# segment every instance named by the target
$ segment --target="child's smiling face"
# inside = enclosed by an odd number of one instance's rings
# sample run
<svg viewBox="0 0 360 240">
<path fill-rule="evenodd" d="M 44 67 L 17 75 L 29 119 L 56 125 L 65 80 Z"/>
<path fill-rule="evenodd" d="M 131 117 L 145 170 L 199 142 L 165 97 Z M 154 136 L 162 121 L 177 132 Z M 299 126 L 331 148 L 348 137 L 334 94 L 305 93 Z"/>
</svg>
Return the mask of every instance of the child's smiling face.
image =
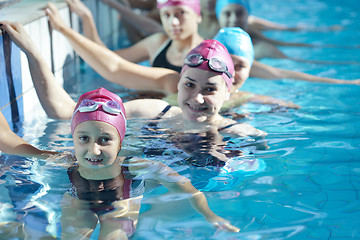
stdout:
<svg viewBox="0 0 360 240">
<path fill-rule="evenodd" d="M 73 136 L 76 159 L 77 159 L 79 165 L 85 168 L 98 169 L 102 168 L 109 167 L 115 162 L 118 153 L 121 148 L 121 143 L 119 135 L 115 127 L 107 123 L 102 122 L 98 121 L 87 121 L 78 125 L 75 129 Z"/>
<path fill-rule="evenodd" d="M 183 113 L 184 119 L 195 122 L 210 122 L 216 118 L 225 100 L 229 99 L 229 92 L 223 77 L 214 71 L 210 71 L 194 68 L 189 68 L 183 73 L 178 85 L 178 103 Z"/>
</svg>

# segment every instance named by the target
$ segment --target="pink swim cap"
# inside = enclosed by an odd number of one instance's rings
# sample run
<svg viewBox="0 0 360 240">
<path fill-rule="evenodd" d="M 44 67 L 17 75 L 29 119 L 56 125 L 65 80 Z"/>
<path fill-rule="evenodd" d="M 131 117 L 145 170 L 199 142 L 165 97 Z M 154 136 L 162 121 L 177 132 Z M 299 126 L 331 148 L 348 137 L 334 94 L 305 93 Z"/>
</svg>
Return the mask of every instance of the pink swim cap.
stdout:
<svg viewBox="0 0 360 240">
<path fill-rule="evenodd" d="M 75 130 L 75 129 L 80 123 L 88 121 L 99 121 L 107 123 L 115 127 L 119 134 L 122 143 L 126 132 L 126 115 L 122 100 L 119 96 L 109 91 L 104 88 L 98 88 L 98 89 L 82 94 L 79 99 L 72 117 L 71 124 L 71 130 L 73 135 Z"/>
<path fill-rule="evenodd" d="M 217 73 L 222 76 L 225 81 L 229 91 L 230 91 L 233 82 L 234 66 L 232 59 L 226 48 L 223 44 L 216 40 L 212 39 L 209 39 L 202 42 L 188 53 L 185 59 L 185 63 L 182 68 L 181 73 L 182 74 L 189 68 L 197 68 L 202 69 L 208 71 L 212 71 Z M 202 63 L 197 66 L 190 66 L 186 63 L 188 58 L 192 58 L 197 55 L 201 55 L 205 59 Z M 223 67 L 228 71 L 222 71 L 214 70 L 214 68 L 219 69 Z M 213 64 L 210 63 L 211 59 L 216 59 L 217 61 Z M 212 65 L 213 69 L 209 66 Z"/>
<path fill-rule="evenodd" d="M 198 0 L 157 0 L 157 8 L 161 9 L 162 7 L 173 6 L 181 5 L 186 6 L 192 9 L 200 16 L 201 14 L 201 10 L 200 1 Z"/>
</svg>

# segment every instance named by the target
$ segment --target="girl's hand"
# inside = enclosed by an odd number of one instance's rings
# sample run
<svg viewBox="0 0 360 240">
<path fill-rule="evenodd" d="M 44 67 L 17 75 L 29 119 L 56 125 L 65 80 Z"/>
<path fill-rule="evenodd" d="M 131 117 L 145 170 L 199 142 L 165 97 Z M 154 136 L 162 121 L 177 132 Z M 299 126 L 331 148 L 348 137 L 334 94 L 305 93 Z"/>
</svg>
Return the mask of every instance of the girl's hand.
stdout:
<svg viewBox="0 0 360 240">
<path fill-rule="evenodd" d="M 5 30 L 9 35 L 12 41 L 20 48 L 26 53 L 30 50 L 34 48 L 34 44 L 31 39 L 30 37 L 25 30 L 22 24 L 15 22 L 4 21 L 0 21 L 0 25 L 1 23 L 0 29 Z"/>
<path fill-rule="evenodd" d="M 213 224 L 217 229 L 226 231 L 231 232 L 239 232 L 240 230 L 241 229 L 237 227 L 232 225 L 229 221 L 222 218 L 218 216 L 215 216 L 206 220 L 209 220 L 207 221 Z"/>
<path fill-rule="evenodd" d="M 360 85 L 360 79 L 356 79 L 356 80 L 349 81 L 350 83 L 348 84 L 355 85 Z"/>
<path fill-rule="evenodd" d="M 79 0 L 65 0 L 67 3 L 71 11 L 75 13 L 81 18 L 85 16 L 91 15 L 91 12 L 87 6 Z"/>
<path fill-rule="evenodd" d="M 53 3 L 49 2 L 48 2 L 47 6 L 45 9 L 46 15 L 47 15 L 50 22 L 52 28 L 60 32 L 61 32 L 62 29 L 66 27 L 66 25 L 61 17 L 59 12 L 57 8 Z"/>
</svg>

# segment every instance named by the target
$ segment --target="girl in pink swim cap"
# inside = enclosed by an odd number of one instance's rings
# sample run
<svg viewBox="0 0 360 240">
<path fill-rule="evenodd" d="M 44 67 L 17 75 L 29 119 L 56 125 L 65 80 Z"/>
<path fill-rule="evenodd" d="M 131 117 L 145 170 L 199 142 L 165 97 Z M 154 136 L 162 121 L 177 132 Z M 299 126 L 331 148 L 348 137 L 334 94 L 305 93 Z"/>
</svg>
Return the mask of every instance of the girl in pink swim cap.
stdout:
<svg viewBox="0 0 360 240">
<path fill-rule="evenodd" d="M 141 99 L 130 101 L 125 104 L 127 111 L 128 117 L 151 118 L 163 119 L 164 128 L 169 127 L 173 127 L 178 131 L 186 131 L 190 129 L 201 132 L 205 129 L 212 128 L 224 134 L 229 134 L 240 137 L 244 136 L 263 137 L 267 134 L 246 123 L 237 123 L 235 120 L 221 116 L 219 112 L 225 101 L 229 99 L 233 80 L 234 70 L 234 66 L 230 55 L 224 45 L 216 40 L 211 39 L 205 40 L 187 54 L 181 72 L 181 76 L 177 84 L 178 91 L 177 102 L 178 106 L 171 106 L 167 101 L 156 99 Z"/>
<path fill-rule="evenodd" d="M 115 127 L 120 137 L 121 142 L 123 141 L 126 131 L 126 118 L 125 111 L 122 100 L 119 96 L 103 88 L 100 88 L 81 95 L 75 108 L 75 111 L 72 117 L 71 126 L 71 130 L 73 134 L 77 126 L 83 122 L 90 121 L 99 121 L 107 123 Z"/>
<path fill-rule="evenodd" d="M 164 29 L 169 34 L 165 37 L 162 33 L 157 34 L 147 39 L 151 41 L 145 44 L 139 43 L 131 47 L 132 50 L 137 46 L 146 47 L 147 50 L 142 49 L 141 54 L 149 50 L 154 53 L 153 63 L 159 63 L 152 65 L 157 67 L 149 67 L 133 63 L 131 59 L 138 54 L 130 54 L 125 59 L 119 56 L 108 49 L 93 42 L 69 28 L 65 26 L 55 6 L 49 3 L 48 13 L 50 21 L 55 29 L 59 29 L 70 41 L 75 50 L 92 68 L 106 79 L 125 87 L 142 91 L 152 91 L 152 95 L 157 94 L 157 99 L 165 94 L 174 93 L 178 91 L 177 85 L 180 78 L 180 74 L 185 56 L 192 49 L 202 42 L 202 39 L 197 32 L 198 26 L 194 23 L 201 20 L 200 16 L 186 6 L 176 5 L 163 6 L 159 9 L 164 19 Z M 259 102 L 257 95 L 250 93 L 246 93 L 245 97 L 238 98 L 237 96 L 233 97 L 227 107 L 241 105 L 249 99 L 252 101 Z M 160 39 L 164 44 L 159 52 L 156 49 L 161 46 L 153 43 Z M 235 81 L 240 77 L 239 71 L 239 67 L 236 67 Z M 265 104 L 270 104 L 273 102 L 266 99 Z M 176 95 L 173 101 L 176 105 Z M 246 76 L 242 78 L 243 82 L 247 77 Z M 262 102 L 264 97 L 260 96 Z M 238 65 L 242 70 L 242 65 Z M 181 55 L 178 50 L 182 51 Z M 131 77 L 132 81 L 128 81 Z M 166 4 L 171 4 L 167 1 Z M 251 98 L 246 97 L 251 95 Z"/>
<path fill-rule="evenodd" d="M 117 157 L 126 133 L 126 115 L 124 106 L 120 97 L 104 88 L 100 88 L 84 94 L 80 97 L 74 112 L 71 123 L 71 127 L 74 140 L 75 154 L 79 166 L 69 168 L 68 173 L 73 186 L 73 192 L 65 196 L 68 208 L 75 208 L 63 217 L 63 225 L 71 239 L 77 235 L 68 229 L 74 226 L 74 222 L 79 213 L 77 210 L 84 211 L 84 204 L 79 210 L 78 206 L 83 202 L 90 203 L 89 212 L 95 213 L 101 224 L 101 228 L 108 224 L 117 227 L 108 232 L 100 230 L 100 234 L 104 234 L 103 240 L 115 233 L 120 237 L 131 236 L 135 230 L 144 186 L 141 182 L 145 180 L 144 171 L 147 177 L 165 185 L 169 190 L 174 191 L 182 184 L 187 185 L 186 193 L 194 194 L 194 204 L 195 209 L 206 209 L 198 211 L 207 219 L 216 226 L 228 226 L 228 230 L 239 231 L 228 222 L 217 216 L 205 205 L 201 203 L 200 199 L 205 198 L 200 192 L 193 187 L 189 180 L 181 176 L 163 163 L 150 161 L 144 159 Z M 92 191 L 90 196 L 86 187 L 88 183 L 93 187 L 100 183 L 112 188 L 106 190 L 106 195 L 100 190 Z M 96 202 L 99 198 L 104 199 L 101 204 Z M 123 213 L 127 206 L 129 215 Z M 170 177 L 175 177 L 175 181 L 171 182 Z M 143 180 L 134 180 L 133 176 Z M 199 192 L 201 197 L 195 197 Z M 115 198 L 109 202 L 108 198 Z M 112 217 L 116 213 L 117 217 Z"/>
<path fill-rule="evenodd" d="M 199 15 L 201 15 L 201 9 L 200 0 L 157 0 L 157 8 L 161 9 L 161 8 L 165 7 L 174 6 L 187 6 L 192 9 Z"/>
<path fill-rule="evenodd" d="M 198 32 L 198 25 L 202 20 L 200 12 L 200 4 L 199 0 L 159 0 L 157 3 L 162 26 L 161 31 L 154 33 L 126 48 L 116 50 L 115 53 L 127 60 L 134 63 L 138 63 L 149 60 L 151 67 L 161 67 L 180 72 L 183 62 L 184 57 L 189 51 L 200 43 L 203 39 Z M 80 0 L 68 1 L 72 10 L 76 12 L 82 18 L 83 26 L 85 26 L 84 33 L 90 39 L 104 46 L 106 46 L 101 40 L 96 29 L 91 12 Z M 46 11 L 53 28 L 61 33 L 70 40 L 78 34 L 67 26 L 62 20 L 55 5 L 49 2 Z M 85 41 L 80 45 L 73 45 L 74 49 L 81 52 L 83 47 L 91 51 L 91 48 L 87 48 Z M 149 19 L 143 19 L 141 27 L 147 23 Z M 116 5 L 116 1 L 106 1 L 111 2 Z M 125 12 L 121 16 L 127 16 Z M 128 20 L 131 17 L 123 17 Z M 134 20 L 133 26 L 137 25 Z M 127 13 L 132 11 L 127 9 Z M 133 14 L 138 17 L 137 14 Z"/>
<path fill-rule="evenodd" d="M 189 198 L 194 209 L 204 216 L 207 221 L 216 227 L 227 231 L 238 232 L 239 228 L 232 225 L 226 220 L 216 215 L 209 207 L 205 196 L 192 185 L 190 180 L 182 176 L 163 163 L 134 157 L 124 157 L 119 155 L 126 132 L 126 115 L 123 103 L 119 96 L 103 88 L 99 88 L 81 95 L 75 108 L 71 122 L 71 131 L 73 136 L 75 155 L 66 156 L 65 162 L 70 162 L 67 172 L 71 183 L 71 187 L 61 201 L 62 212 L 61 221 L 61 239 L 79 239 L 85 237 L 90 237 L 98 222 L 100 222 L 99 239 L 127 239 L 134 234 L 136 227 L 144 190 L 144 181 L 151 180 L 163 185 L 172 192 L 185 193 Z M 59 160 L 56 152 L 37 150 L 33 152 L 33 156 L 47 159 L 51 156 Z M 27 150 L 34 147 L 21 139 L 21 144 L 28 146 Z M 21 147 L 10 154 L 23 154 Z M 27 151 L 26 156 L 31 156 L 31 152 Z M 0 121 L 1 127 L 4 121 Z"/>
<path fill-rule="evenodd" d="M 185 72 L 189 68 L 197 68 L 218 73 L 218 75 L 221 75 L 224 80 L 229 91 L 230 91 L 233 83 L 234 65 L 232 59 L 225 46 L 219 42 L 215 40 L 205 40 L 192 50 L 191 50 L 185 59 L 183 67 L 181 73 Z"/>
</svg>

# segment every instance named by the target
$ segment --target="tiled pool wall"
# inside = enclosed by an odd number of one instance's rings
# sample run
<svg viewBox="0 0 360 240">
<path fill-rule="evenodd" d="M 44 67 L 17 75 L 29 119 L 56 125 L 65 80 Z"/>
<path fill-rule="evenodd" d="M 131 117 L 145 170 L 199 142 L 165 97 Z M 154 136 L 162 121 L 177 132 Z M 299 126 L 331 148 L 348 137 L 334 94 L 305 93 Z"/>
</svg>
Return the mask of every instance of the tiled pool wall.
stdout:
<svg viewBox="0 0 360 240">
<path fill-rule="evenodd" d="M 0 33 L 0 109 L 14 131 L 16 131 L 18 122 L 27 121 L 32 121 L 37 118 L 46 115 L 38 99 L 31 77 L 26 56 L 8 37 Z M 79 67 L 80 61 L 74 52 L 70 44 L 60 33 L 50 30 L 47 18 L 43 9 L 49 1 L 23 0 L 0 10 L 0 20 L 6 20 L 22 23 L 33 41 L 40 50 L 48 65 L 52 70 L 58 83 L 63 86 L 64 81 L 69 81 L 74 78 L 79 72 Z M 118 32 L 119 28 L 118 13 L 101 2 L 101 0 L 87 0 L 83 2 L 89 7 L 93 14 L 97 25 L 100 37 L 109 45 L 116 45 L 119 39 Z M 81 32 L 81 24 L 79 19 L 73 12 L 72 14 L 64 1 L 53 1 L 59 9 L 61 15 L 67 24 L 76 30 Z"/>
</svg>

